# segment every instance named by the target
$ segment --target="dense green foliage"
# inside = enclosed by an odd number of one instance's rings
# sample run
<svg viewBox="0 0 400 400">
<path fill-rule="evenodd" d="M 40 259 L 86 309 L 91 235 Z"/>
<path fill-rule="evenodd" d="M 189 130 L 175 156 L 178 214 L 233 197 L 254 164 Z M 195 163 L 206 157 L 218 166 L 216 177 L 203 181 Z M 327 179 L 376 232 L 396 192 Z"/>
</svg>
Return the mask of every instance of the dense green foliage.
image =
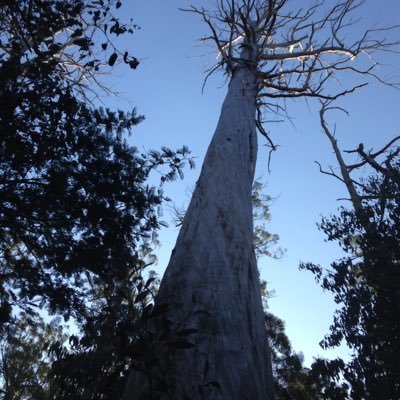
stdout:
<svg viewBox="0 0 400 400">
<path fill-rule="evenodd" d="M 126 276 L 138 262 L 138 244 L 157 227 L 156 210 L 162 200 L 162 193 L 144 183 L 153 167 L 168 163 L 171 171 L 163 179 L 171 179 L 182 167 L 181 162 L 188 150 L 184 148 L 175 153 L 166 148 L 160 153 L 140 154 L 124 140 L 122 133 L 128 131 L 142 119 L 134 112 L 115 112 L 92 106 L 78 96 L 83 89 L 78 72 L 89 68 L 85 73 L 93 75 L 92 64 L 99 68 L 94 59 L 94 44 L 89 38 L 106 28 L 98 24 L 108 18 L 114 23 L 108 30 L 118 35 L 127 31 L 110 13 L 110 6 L 119 7 L 120 3 L 97 1 L 78 2 L 72 1 L 23 1 L 1 3 L 0 96 L 1 100 L 0 119 L 1 140 L 0 159 L 1 305 L 1 322 L 7 322 L 13 305 L 28 311 L 37 306 L 46 306 L 51 313 L 60 312 L 67 317 L 72 313 L 79 320 L 85 306 L 82 301 L 91 273 L 106 281 L 112 275 Z"/>
<path fill-rule="evenodd" d="M 325 270 L 320 266 L 306 263 L 301 266 L 313 273 L 324 289 L 333 293 L 335 301 L 340 307 L 336 312 L 330 331 L 321 344 L 326 348 L 334 348 L 344 341 L 354 353 L 348 364 L 339 359 L 322 365 L 330 375 L 340 374 L 350 384 L 350 399 L 377 399 L 388 400 L 400 397 L 400 303 L 400 172 L 400 162 L 397 150 L 388 155 L 384 163 L 373 165 L 375 172 L 358 186 L 359 196 L 362 201 L 362 209 L 341 209 L 339 215 L 323 219 L 321 228 L 327 235 L 329 241 L 338 241 L 348 256 L 332 264 L 330 270 Z"/>
<path fill-rule="evenodd" d="M 124 24 L 112 13 L 121 6 L 121 1 L 107 0 L 23 0 L 18 2 L 0 1 L 0 259 L 0 332 L 6 351 L 2 358 L 3 367 L 11 357 L 16 365 L 34 353 L 42 352 L 41 359 L 54 362 L 51 369 L 42 374 L 37 387 L 50 373 L 53 384 L 50 398 L 116 398 L 116 390 L 121 391 L 123 372 L 131 360 L 127 344 L 133 337 L 132 330 L 151 294 L 154 279 L 145 282 L 141 275 L 143 268 L 153 262 L 149 245 L 159 225 L 157 210 L 164 199 L 162 189 L 149 186 L 146 182 L 154 168 L 165 166 L 160 185 L 180 175 L 189 151 L 184 147 L 175 152 L 167 148 L 142 154 L 126 142 L 126 134 L 143 119 L 134 110 L 127 112 L 99 108 L 92 101 L 100 90 L 108 91 L 100 82 L 98 73 L 108 71 L 119 58 L 131 68 L 137 68 L 138 60 L 118 50 L 112 38 L 135 32 L 133 26 Z M 73 319 L 79 332 L 66 343 L 63 336 L 53 341 L 51 346 L 35 347 L 36 341 L 45 340 L 40 330 L 50 329 L 38 318 L 37 310 Z M 36 396 L 28 391 L 18 395 L 7 383 L 3 368 L 2 382 L 4 399 L 46 398 L 46 394 Z M 28 368 L 31 375 L 42 366 L 37 358 Z M 30 349 L 26 335 L 35 336 Z M 19 343 L 8 340 L 12 337 L 21 338 Z M 26 346 L 26 356 L 19 349 Z"/>
<path fill-rule="evenodd" d="M 58 319 L 55 319 L 48 324 L 38 315 L 29 315 L 22 313 L 14 324 L 11 324 L 7 327 L 7 331 L 0 343 L 1 360 L 0 361 L 0 374 L 2 382 L 2 389 L 0 394 L 0 398 L 5 399 L 38 399 L 43 400 L 48 399 L 52 399 L 56 392 L 56 388 L 51 373 L 51 362 L 55 359 L 50 357 L 47 350 L 53 344 L 59 341 L 65 340 L 66 336 L 63 332 Z"/>
<path fill-rule="evenodd" d="M 158 280 L 151 274 L 147 281 L 141 277 L 140 272 L 132 273 L 129 278 L 123 279 L 116 277 L 110 282 L 93 282 L 92 299 L 94 300 L 91 309 L 87 314 L 84 322 L 80 327 L 80 333 L 70 336 L 68 343 L 57 341 L 50 350 L 55 360 L 52 365 L 52 378 L 57 384 L 56 399 L 116 399 L 120 398 L 125 386 L 129 368 L 143 358 L 144 354 L 147 350 L 140 345 L 141 338 L 145 333 L 144 315 L 150 311 L 154 293 L 156 289 Z"/>
</svg>

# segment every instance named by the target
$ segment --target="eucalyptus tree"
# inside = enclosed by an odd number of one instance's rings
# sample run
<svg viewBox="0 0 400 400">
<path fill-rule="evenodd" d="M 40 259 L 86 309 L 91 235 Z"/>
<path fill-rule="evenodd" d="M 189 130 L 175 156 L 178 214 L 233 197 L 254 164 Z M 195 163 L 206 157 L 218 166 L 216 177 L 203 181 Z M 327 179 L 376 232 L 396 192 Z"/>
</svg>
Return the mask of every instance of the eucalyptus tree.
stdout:
<svg viewBox="0 0 400 400">
<path fill-rule="evenodd" d="M 337 241 L 345 252 L 345 257 L 332 263 L 329 269 L 310 263 L 303 263 L 301 267 L 312 272 L 323 288 L 333 293 L 335 301 L 338 305 L 331 327 L 322 344 L 324 348 L 334 348 L 345 342 L 352 352 L 350 360 L 346 362 L 340 359 L 315 365 L 333 376 L 341 373 L 343 378 L 349 383 L 351 399 L 371 399 L 378 398 L 384 400 L 394 399 L 400 397 L 400 369 L 398 364 L 400 344 L 400 272 L 399 268 L 400 254 L 399 220 L 400 216 L 400 148 L 398 144 L 400 137 L 395 137 L 379 150 L 366 150 L 362 143 L 354 150 L 342 152 L 337 138 L 329 126 L 325 116 L 328 111 L 337 108 L 325 102 L 319 114 L 323 131 L 332 146 L 339 168 L 338 172 L 333 169 L 325 170 L 320 166 L 322 172 L 338 179 L 345 185 L 348 193 L 350 207 L 341 207 L 338 214 L 329 218 L 324 218 L 320 226 L 329 241 Z M 355 154 L 358 160 L 348 163 L 347 158 Z M 365 178 L 362 170 L 371 172 Z"/>
<path fill-rule="evenodd" d="M 375 76 L 375 64 L 367 62 L 369 53 L 387 49 L 394 44 L 384 41 L 385 32 L 377 30 L 364 32 L 352 42 L 348 35 L 352 13 L 358 9 L 362 1 L 319 2 L 303 10 L 292 10 L 296 5 L 291 0 L 220 0 L 215 11 L 193 6 L 188 10 L 200 16 L 209 27 L 210 35 L 202 40 L 214 43 L 217 53 L 217 63 L 208 73 L 223 70 L 229 78 L 229 87 L 215 132 L 208 149 L 196 187 L 160 287 L 156 304 L 157 313 L 164 312 L 153 319 L 146 339 L 153 356 L 136 365 L 125 392 L 125 398 L 222 399 L 274 399 L 271 365 L 260 294 L 259 279 L 253 245 L 253 229 L 251 192 L 257 156 L 257 131 L 266 137 L 272 149 L 276 148 L 263 124 L 269 113 L 285 111 L 279 99 L 303 97 L 334 99 L 354 91 L 366 83 L 362 80 L 354 86 L 345 87 L 335 84 L 343 73 L 353 73 L 367 79 Z"/>
</svg>

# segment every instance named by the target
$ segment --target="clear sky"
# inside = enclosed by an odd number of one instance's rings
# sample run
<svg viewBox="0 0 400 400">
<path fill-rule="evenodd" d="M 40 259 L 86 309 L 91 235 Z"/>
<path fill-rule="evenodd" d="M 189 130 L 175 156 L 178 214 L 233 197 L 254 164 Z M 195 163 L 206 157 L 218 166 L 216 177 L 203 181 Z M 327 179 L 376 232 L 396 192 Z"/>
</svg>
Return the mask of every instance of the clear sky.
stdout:
<svg viewBox="0 0 400 400">
<path fill-rule="evenodd" d="M 323 352 L 318 344 L 328 330 L 335 306 L 329 293 L 324 293 L 314 281 L 311 273 L 298 271 L 299 261 L 312 261 L 326 266 L 341 254 L 336 245 L 324 243 L 324 235 L 315 227 L 320 217 L 334 212 L 341 204 L 335 199 L 346 196 L 342 184 L 330 177 L 320 174 L 314 161 L 319 161 L 325 166 L 335 165 L 331 149 L 319 126 L 317 103 L 300 101 L 288 102 L 288 111 L 293 120 L 267 126 L 279 148 L 273 156 L 270 175 L 267 166 L 267 151 L 264 146 L 265 142 L 260 138 L 257 174 L 268 186 L 268 194 L 276 198 L 271 209 L 272 220 L 267 229 L 280 235 L 280 245 L 288 251 L 282 260 L 261 259 L 259 265 L 262 278 L 269 282 L 269 288 L 276 292 L 276 297 L 270 300 L 270 310 L 285 321 L 287 332 L 295 350 L 304 352 L 306 363 L 311 363 L 313 356 L 335 354 Z M 202 94 L 204 72 L 213 58 L 210 48 L 200 46 L 195 40 L 209 33 L 207 28 L 196 15 L 179 11 L 178 7 L 187 7 L 194 2 L 181 0 L 155 0 L 135 1 L 127 0 L 120 10 L 142 28 L 124 43 L 131 53 L 140 59 L 141 63 L 136 72 L 122 68 L 110 81 L 114 90 L 120 93 L 121 98 L 103 100 L 112 107 L 127 108 L 134 105 L 147 118 L 133 133 L 129 141 L 140 149 L 156 149 L 163 145 L 173 149 L 187 144 L 196 158 L 196 170 L 185 172 L 185 179 L 168 185 L 165 191 L 177 206 L 186 206 L 189 200 L 188 191 L 197 179 L 203 158 L 215 128 L 226 89 L 223 77 L 217 76 L 211 79 Z M 337 123 L 339 145 L 344 149 L 355 148 L 361 141 L 368 147 L 377 147 L 399 133 L 399 92 L 381 85 L 373 84 L 338 104 L 347 107 L 351 117 L 333 113 L 330 120 Z M 393 25 L 399 23 L 400 0 L 368 0 L 357 16 L 365 24 Z M 158 251 L 159 263 L 155 270 L 162 275 L 175 241 L 177 230 L 171 222 L 170 228 L 162 230 L 160 237 L 162 246 Z M 390 55 L 384 61 L 394 65 L 393 69 L 382 69 L 382 73 L 400 76 L 399 59 Z M 196 2 L 212 9 L 214 0 Z M 164 220 L 172 222 L 166 209 Z M 334 0 L 327 0 L 326 4 L 333 4 Z"/>
</svg>

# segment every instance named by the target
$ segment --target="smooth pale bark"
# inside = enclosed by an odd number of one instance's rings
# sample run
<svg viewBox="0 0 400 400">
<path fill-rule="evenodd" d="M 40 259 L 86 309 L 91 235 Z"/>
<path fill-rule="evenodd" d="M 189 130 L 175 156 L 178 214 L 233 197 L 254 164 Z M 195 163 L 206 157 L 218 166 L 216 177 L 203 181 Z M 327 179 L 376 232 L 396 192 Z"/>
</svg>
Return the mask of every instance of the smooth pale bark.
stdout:
<svg viewBox="0 0 400 400">
<path fill-rule="evenodd" d="M 204 161 L 201 173 L 169 263 L 161 284 L 157 300 L 158 304 L 169 303 L 170 309 L 168 316 L 174 323 L 175 329 L 195 328 L 198 331 L 187 338 L 195 347 L 187 349 L 166 348 L 159 355 L 167 383 L 172 386 L 168 394 L 161 399 L 269 400 L 273 398 L 273 388 L 271 368 L 260 293 L 259 276 L 253 246 L 253 229 L 251 196 L 257 152 L 257 141 L 255 121 L 257 84 L 254 70 L 247 66 L 234 70 L 218 124 Z M 148 395 L 143 392 L 143 383 L 138 376 L 125 399 L 142 399 Z M 159 325 L 154 331 L 163 329 Z"/>
</svg>

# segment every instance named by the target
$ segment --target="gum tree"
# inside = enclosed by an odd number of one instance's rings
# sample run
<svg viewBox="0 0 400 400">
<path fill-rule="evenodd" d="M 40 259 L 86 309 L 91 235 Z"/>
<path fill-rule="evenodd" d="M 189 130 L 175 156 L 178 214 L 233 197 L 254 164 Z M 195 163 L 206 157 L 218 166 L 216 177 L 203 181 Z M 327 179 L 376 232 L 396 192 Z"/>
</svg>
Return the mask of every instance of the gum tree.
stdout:
<svg viewBox="0 0 400 400">
<path fill-rule="evenodd" d="M 196 187 L 159 290 L 155 308 L 150 317 L 149 332 L 142 342 L 150 348 L 149 357 L 137 364 L 125 391 L 125 399 L 163 398 L 184 399 L 274 399 L 270 358 L 260 295 L 259 279 L 253 245 L 253 230 L 251 192 L 257 156 L 257 131 L 266 137 L 272 149 L 276 148 L 262 125 L 268 113 L 286 111 L 279 99 L 303 97 L 334 99 L 347 94 L 366 84 L 364 79 L 349 87 L 336 84 L 345 71 L 366 78 L 375 77 L 374 65 L 367 56 L 379 50 L 386 50 L 395 45 L 380 38 L 381 30 L 365 31 L 360 38 L 349 41 L 348 34 L 352 13 L 361 6 L 362 1 L 319 2 L 307 9 L 293 10 L 296 5 L 291 0 L 220 0 L 214 13 L 194 6 L 188 10 L 200 16 L 209 27 L 210 35 L 201 40 L 214 43 L 218 53 L 217 64 L 209 70 L 209 75 L 222 69 L 229 77 L 229 85 L 215 133 L 209 146 Z"/>
<path fill-rule="evenodd" d="M 400 210 L 400 136 L 395 137 L 379 150 L 369 150 L 361 143 L 356 150 L 341 151 L 337 136 L 326 120 L 326 113 L 339 108 L 325 102 L 320 111 L 321 126 L 332 147 L 339 168 L 326 170 L 320 165 L 321 172 L 334 177 L 345 185 L 348 193 L 348 205 L 341 207 L 336 215 L 323 218 L 319 227 L 326 235 L 328 241 L 338 242 L 343 250 L 344 256 L 326 268 L 310 263 L 302 263 L 301 268 L 311 271 L 319 284 L 326 290 L 332 293 L 338 306 L 328 333 L 321 343 L 324 348 L 336 348 L 344 341 L 351 350 L 351 358 L 346 362 L 340 359 L 316 363 L 316 367 L 332 376 L 342 374 L 350 389 L 350 398 L 355 399 L 379 398 L 383 400 L 398 398 L 400 394 L 399 378 L 400 320 L 400 272 L 399 268 L 400 252 L 399 222 Z M 358 158 L 350 162 L 352 156 Z"/>
</svg>

